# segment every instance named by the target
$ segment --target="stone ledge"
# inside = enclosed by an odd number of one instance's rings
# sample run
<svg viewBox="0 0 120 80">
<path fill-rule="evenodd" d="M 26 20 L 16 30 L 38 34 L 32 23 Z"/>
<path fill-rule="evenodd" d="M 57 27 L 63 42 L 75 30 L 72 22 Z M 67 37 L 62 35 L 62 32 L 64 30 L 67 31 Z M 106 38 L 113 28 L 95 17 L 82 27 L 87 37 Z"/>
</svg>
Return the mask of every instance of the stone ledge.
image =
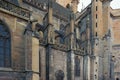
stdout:
<svg viewBox="0 0 120 80">
<path fill-rule="evenodd" d="M 0 11 L 5 12 L 3 13 L 7 13 L 14 16 L 27 20 L 29 20 L 30 16 L 30 11 L 26 9 L 19 6 L 17 6 L 7 1 L 1 0 L 0 1 Z"/>
</svg>

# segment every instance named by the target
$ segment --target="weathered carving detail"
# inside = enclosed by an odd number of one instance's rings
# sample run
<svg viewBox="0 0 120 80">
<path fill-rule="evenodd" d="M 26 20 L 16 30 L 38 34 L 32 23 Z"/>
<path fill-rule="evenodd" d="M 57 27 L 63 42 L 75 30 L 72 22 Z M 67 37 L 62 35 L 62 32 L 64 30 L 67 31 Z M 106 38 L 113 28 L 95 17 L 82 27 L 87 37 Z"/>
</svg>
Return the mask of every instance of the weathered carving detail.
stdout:
<svg viewBox="0 0 120 80">
<path fill-rule="evenodd" d="M 55 38 L 60 37 L 64 39 L 65 37 L 65 32 L 62 30 L 55 30 L 55 32 L 59 35 L 54 38 L 57 39 Z"/>
<path fill-rule="evenodd" d="M 0 0 L 0 8 L 8 11 L 15 14 L 12 15 L 18 15 L 26 18 L 30 18 L 30 11 L 28 10 L 13 4 L 5 0 Z"/>
<path fill-rule="evenodd" d="M 35 30 L 32 29 L 32 24 L 33 22 L 37 22 L 37 20 L 33 20 L 35 21 L 28 21 L 28 23 L 25 29 L 24 34 L 28 33 L 26 34 L 32 34 L 32 36 L 37 38 L 40 39 L 40 36 L 39 31 L 45 31 L 43 29 L 44 27 L 43 26 L 39 24 L 40 26 L 37 25 L 35 28 Z"/>
<path fill-rule="evenodd" d="M 44 32 L 45 31 L 47 27 L 45 27 L 45 26 L 38 23 L 36 23 L 35 30 Z"/>
<path fill-rule="evenodd" d="M 33 32 L 32 27 L 32 23 L 39 21 L 37 20 L 29 20 L 25 29 L 24 33 L 25 35 L 27 31 L 32 32 Z"/>
<path fill-rule="evenodd" d="M 111 30 L 109 29 L 107 33 L 103 36 L 103 39 L 108 39 L 106 38 L 111 37 Z"/>
<path fill-rule="evenodd" d="M 34 7 L 35 7 L 41 10 L 46 11 L 47 10 L 47 6 L 46 3 L 43 4 L 37 1 L 33 0 L 23 0 L 23 2 L 27 3 L 33 6 Z"/>
<path fill-rule="evenodd" d="M 74 33 L 70 33 L 67 35 L 64 34 L 66 33 L 62 30 L 55 30 L 55 32 L 59 35 L 54 38 L 56 39 L 58 37 L 62 38 L 63 40 L 73 34 Z"/>
</svg>

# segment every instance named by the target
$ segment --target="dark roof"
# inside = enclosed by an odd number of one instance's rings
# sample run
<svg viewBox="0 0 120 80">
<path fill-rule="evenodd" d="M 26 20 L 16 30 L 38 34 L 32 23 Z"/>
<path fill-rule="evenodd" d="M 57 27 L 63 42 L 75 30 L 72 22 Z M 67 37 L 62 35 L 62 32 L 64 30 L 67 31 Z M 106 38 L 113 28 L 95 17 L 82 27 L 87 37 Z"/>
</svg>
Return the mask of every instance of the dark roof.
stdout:
<svg viewBox="0 0 120 80">
<path fill-rule="evenodd" d="M 54 1 L 52 7 L 53 5 L 53 15 L 60 18 L 67 20 L 69 19 L 70 11 L 69 9 L 65 8 L 59 4 L 55 2 Z M 36 2 L 42 4 L 40 5 L 46 4 L 48 7 L 48 1 L 50 0 L 35 0 Z M 19 6 L 19 0 L 5 0 L 7 1 L 14 4 Z M 22 0 L 25 1 L 27 0 Z M 39 7 L 39 9 L 40 9 L 40 8 Z M 41 8 L 41 10 L 42 10 L 42 9 Z"/>
<path fill-rule="evenodd" d="M 55 2 L 52 3 L 53 11 L 53 15 L 60 18 L 69 19 L 70 10 L 66 8 Z M 48 1 L 50 0 L 36 0 L 34 1 L 42 5 L 46 4 L 47 8 L 48 6 Z M 26 0 L 22 0 L 25 2 L 26 2 Z M 42 11 L 42 8 L 38 8 L 41 9 Z M 37 7 L 36 6 L 36 8 L 37 8 Z M 44 11 L 44 10 L 43 9 L 43 11 Z"/>
<path fill-rule="evenodd" d="M 57 16 L 58 18 L 58 16 L 61 17 L 68 19 L 69 18 L 70 10 L 66 8 L 55 2 L 54 1 L 52 5 L 53 7 L 53 15 Z M 47 4 L 48 7 L 48 0 L 38 0 L 38 2 L 40 2 L 42 4 Z"/>
<path fill-rule="evenodd" d="M 68 19 L 69 19 L 70 14 L 70 10 L 66 8 L 65 8 L 59 4 L 55 2 L 53 2 L 53 11 L 54 15 Z"/>
</svg>

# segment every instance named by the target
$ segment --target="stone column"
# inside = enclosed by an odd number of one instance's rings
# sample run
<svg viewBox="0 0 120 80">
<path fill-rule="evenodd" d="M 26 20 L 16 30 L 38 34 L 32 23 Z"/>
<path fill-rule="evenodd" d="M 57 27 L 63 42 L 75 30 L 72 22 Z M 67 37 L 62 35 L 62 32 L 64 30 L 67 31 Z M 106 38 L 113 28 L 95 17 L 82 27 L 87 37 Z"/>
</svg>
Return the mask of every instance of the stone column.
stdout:
<svg viewBox="0 0 120 80">
<path fill-rule="evenodd" d="M 81 65 L 80 72 L 81 70 L 80 74 L 80 78 L 81 76 L 80 80 L 83 80 L 83 70 L 84 72 L 83 68 L 84 70 L 83 66 L 84 68 L 83 63 L 83 56 L 81 56 L 81 59 L 80 64 L 81 62 L 80 67 Z"/>
<path fill-rule="evenodd" d="M 91 64 L 90 66 L 91 62 L 90 56 L 91 54 L 91 49 L 90 36 L 91 35 L 90 32 L 90 22 L 89 24 L 90 20 L 90 17 L 88 16 L 87 19 L 87 25 L 86 23 L 87 27 L 86 31 L 87 29 L 86 33 L 87 31 L 86 37 L 87 35 L 87 55 L 88 65 L 88 69 L 87 67 L 88 73 L 87 74 L 88 80 L 90 80 L 91 69 L 90 71 L 91 67 Z M 89 15 L 90 12 L 89 11 L 90 11 L 88 7 L 88 14 Z"/>
<path fill-rule="evenodd" d="M 39 40 L 38 39 L 33 37 L 32 40 L 32 71 L 33 73 L 32 80 L 39 80 L 40 79 L 39 74 Z"/>
<path fill-rule="evenodd" d="M 71 51 L 71 80 L 75 80 L 75 69 L 74 71 L 75 59 L 74 61 L 75 57 L 74 59 L 75 56 L 74 51 Z"/>
<path fill-rule="evenodd" d="M 29 32 L 23 36 L 25 36 L 25 45 L 24 43 L 25 47 L 25 66 L 26 76 L 26 80 L 32 80 L 32 71 L 31 73 L 32 69 L 32 33 Z"/>
<path fill-rule="evenodd" d="M 48 30 L 47 35 L 47 42 L 46 55 L 46 80 L 56 80 L 54 79 L 55 77 L 54 68 L 53 55 L 52 51 L 50 50 L 52 50 L 51 45 L 55 44 L 54 43 L 54 34 L 53 21 L 53 10 L 52 5 L 53 7 L 52 3 L 53 5 L 53 0 L 49 0 L 48 5 L 48 25 L 47 32 Z"/>
<path fill-rule="evenodd" d="M 90 66 L 91 68 L 90 63 L 90 58 L 89 55 L 87 61 L 88 59 L 88 80 L 90 80 L 90 75 L 91 71 L 90 68 L 91 70 Z"/>
<path fill-rule="evenodd" d="M 92 60 L 91 65 L 92 63 L 91 68 L 92 66 L 90 73 L 91 71 L 91 80 L 100 80 L 99 77 L 101 73 L 98 71 L 101 71 L 99 66 L 101 66 L 103 65 L 99 63 L 100 55 L 101 54 L 102 54 L 101 50 L 102 50 L 100 47 L 100 45 L 103 43 L 100 43 L 103 29 L 102 14 L 102 2 L 99 0 L 92 0 L 92 32 L 93 30 L 92 35 L 92 41 L 91 45 L 92 43 L 91 47 L 92 45 L 91 49 L 92 47 L 91 51 L 92 55 L 91 56 L 91 62 Z"/>
<path fill-rule="evenodd" d="M 114 63 L 114 59 L 111 55 L 111 59 L 110 68 L 110 72 L 111 80 L 114 80 L 115 76 L 114 70 L 115 66 Z"/>
<path fill-rule="evenodd" d="M 48 9 L 48 43 L 53 44 L 54 42 L 54 34 L 53 21 L 53 10 L 52 5 L 53 7 L 52 3 L 53 5 L 53 0 L 49 0 L 49 2 L 48 6 L 49 4 Z"/>
<path fill-rule="evenodd" d="M 74 34 L 72 34 L 70 38 L 70 49 L 71 53 L 70 51 L 71 55 L 71 80 L 74 80 L 75 79 L 74 72 L 74 64 L 75 66 L 74 59 L 75 59 L 74 56 L 75 56 L 74 51 Z M 74 14 L 72 13 L 71 12 L 70 19 L 71 17 L 70 22 L 70 32 L 73 33 L 74 33 Z"/>
<path fill-rule="evenodd" d="M 110 70 L 111 64 L 110 66 L 111 62 L 111 52 L 112 54 L 111 49 L 112 51 L 111 46 L 111 39 L 108 35 L 104 41 L 104 49 L 103 62 L 103 66 L 104 64 L 103 68 L 104 72 L 103 70 L 104 78 L 104 80 L 110 80 L 110 74 L 113 74 L 109 72 L 111 71 Z"/>
<path fill-rule="evenodd" d="M 100 0 L 102 1 L 103 15 L 103 36 L 104 34 L 103 38 L 104 42 L 103 48 L 104 46 L 103 60 L 103 66 L 104 64 L 103 69 L 103 74 L 104 80 L 110 80 L 110 61 L 111 59 L 110 60 L 111 56 L 112 51 L 111 53 L 112 46 L 111 39 L 111 35 L 110 26 L 111 28 L 110 21 L 110 4 L 111 0 Z"/>
<path fill-rule="evenodd" d="M 39 80 L 46 80 L 46 51 L 45 47 L 40 45 L 40 49 L 39 47 L 40 51 L 39 55 L 40 53 L 40 73 L 41 79 Z"/>
<path fill-rule="evenodd" d="M 90 80 L 94 80 L 94 56 L 91 56 L 91 57 L 90 61 L 91 59 L 90 63 L 91 61 L 90 66 Z"/>
<path fill-rule="evenodd" d="M 52 51 L 51 45 L 48 45 L 47 49 L 45 50 L 47 50 L 46 53 L 46 72 L 47 70 L 46 75 L 46 80 L 55 80 L 55 76 L 54 67 L 54 62 L 53 57 L 54 57 L 52 52 L 51 49 Z"/>
<path fill-rule="evenodd" d="M 99 45 L 99 39 L 95 37 L 94 40 L 94 57 L 95 55 L 94 61 L 94 65 L 93 63 L 94 67 L 93 71 L 95 72 L 93 72 L 94 76 L 93 74 L 94 80 L 99 80 L 98 75 L 99 77 L 99 50 L 100 52 Z"/>
</svg>

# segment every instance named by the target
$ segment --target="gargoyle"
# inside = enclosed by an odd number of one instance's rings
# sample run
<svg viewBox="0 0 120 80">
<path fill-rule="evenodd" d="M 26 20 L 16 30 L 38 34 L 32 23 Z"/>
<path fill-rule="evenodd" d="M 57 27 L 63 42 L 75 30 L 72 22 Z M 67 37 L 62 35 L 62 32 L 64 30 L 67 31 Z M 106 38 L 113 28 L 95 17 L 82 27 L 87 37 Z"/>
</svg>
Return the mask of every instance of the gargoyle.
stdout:
<svg viewBox="0 0 120 80">
<path fill-rule="evenodd" d="M 70 33 L 67 35 L 64 34 L 66 33 L 62 30 L 56 30 L 54 31 L 58 34 L 55 38 L 55 39 L 59 37 L 63 39 L 63 40 L 72 34 L 74 33 Z"/>
<path fill-rule="evenodd" d="M 62 30 L 55 30 L 55 31 L 58 35 L 54 38 L 56 39 L 58 37 L 64 38 L 65 36 L 65 32 Z"/>
<path fill-rule="evenodd" d="M 29 21 L 25 29 L 23 34 L 25 35 L 27 31 L 32 32 L 33 32 L 32 27 L 32 23 L 33 22 Z"/>
<path fill-rule="evenodd" d="M 37 22 L 35 26 L 35 30 L 37 30 L 39 32 L 40 31 L 44 32 L 46 29 L 46 27 L 45 26 L 38 23 Z"/>
<path fill-rule="evenodd" d="M 33 32 L 32 28 L 32 24 L 33 22 L 37 22 L 39 20 L 32 20 L 28 21 L 28 23 L 25 29 L 23 34 L 25 35 L 27 31 L 28 32 L 32 32 L 31 33 Z"/>
</svg>

